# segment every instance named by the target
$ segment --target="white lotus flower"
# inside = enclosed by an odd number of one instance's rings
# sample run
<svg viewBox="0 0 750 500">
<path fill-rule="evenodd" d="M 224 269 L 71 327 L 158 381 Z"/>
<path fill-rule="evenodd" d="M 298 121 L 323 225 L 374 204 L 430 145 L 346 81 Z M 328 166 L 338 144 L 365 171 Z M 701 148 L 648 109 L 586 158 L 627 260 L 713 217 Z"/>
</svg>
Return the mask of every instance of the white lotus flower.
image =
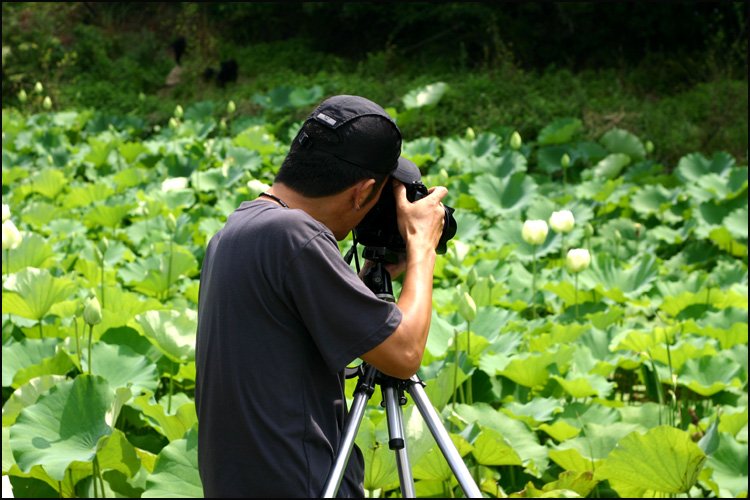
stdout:
<svg viewBox="0 0 750 500">
<path fill-rule="evenodd" d="M 2 222 L 4 222 L 10 218 L 10 210 L 9 205 L 5 204 L 2 204 Z"/>
<path fill-rule="evenodd" d="M 554 211 L 549 218 L 549 225 L 555 232 L 562 233 L 567 233 L 571 231 L 575 224 L 575 220 L 574 216 L 570 210 L 563 210 L 559 211 Z"/>
<path fill-rule="evenodd" d="M 581 271 L 589 267 L 591 260 L 590 252 L 586 249 L 576 248 L 578 249 L 572 249 L 567 252 L 566 265 L 571 272 L 576 273 Z"/>
<path fill-rule="evenodd" d="M 522 230 L 522 238 L 528 243 L 534 245 L 539 245 L 545 242 L 548 232 L 548 226 L 545 220 L 528 220 L 524 222 Z"/>
<path fill-rule="evenodd" d="M 162 191 L 170 191 L 183 189 L 187 188 L 188 184 L 188 177 L 174 177 L 172 178 L 168 178 L 163 181 L 161 185 Z"/>
<path fill-rule="evenodd" d="M 8 219 L 2 223 L 2 250 L 8 250 L 17 248 L 23 240 L 23 236 L 12 221 Z"/>
</svg>

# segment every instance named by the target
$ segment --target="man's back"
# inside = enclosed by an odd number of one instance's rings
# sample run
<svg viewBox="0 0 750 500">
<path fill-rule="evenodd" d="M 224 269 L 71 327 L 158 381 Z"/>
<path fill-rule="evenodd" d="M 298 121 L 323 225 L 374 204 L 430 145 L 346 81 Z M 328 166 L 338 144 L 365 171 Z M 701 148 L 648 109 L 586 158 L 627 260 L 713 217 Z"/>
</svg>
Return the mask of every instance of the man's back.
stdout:
<svg viewBox="0 0 750 500">
<path fill-rule="evenodd" d="M 377 299 L 361 282 L 341 258 L 335 239 L 327 228 L 302 211 L 285 209 L 264 200 L 243 203 L 209 244 L 202 268 L 198 320 L 196 402 L 199 420 L 199 466 L 206 496 L 267 497 L 318 497 L 335 458 L 346 414 L 344 392 L 343 367 L 384 340 L 398 326 L 402 315 L 396 306 Z M 363 466 L 357 449 L 338 494 L 342 496 L 360 496 Z"/>
</svg>

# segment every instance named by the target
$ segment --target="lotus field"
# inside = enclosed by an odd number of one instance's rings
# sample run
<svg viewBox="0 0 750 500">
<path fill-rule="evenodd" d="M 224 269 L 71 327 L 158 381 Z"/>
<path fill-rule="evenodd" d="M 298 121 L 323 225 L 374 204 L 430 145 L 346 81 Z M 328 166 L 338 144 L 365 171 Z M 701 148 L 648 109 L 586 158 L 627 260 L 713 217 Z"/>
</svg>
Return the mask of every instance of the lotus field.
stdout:
<svg viewBox="0 0 750 500">
<path fill-rule="evenodd" d="M 450 191 L 445 204 L 454 207 L 459 231 L 437 260 L 431 332 L 420 373 L 426 392 L 479 486 L 487 497 L 746 497 L 748 472 L 748 207 L 748 170 L 725 152 L 687 152 L 675 165 L 659 162 L 659 145 L 616 126 L 592 139 L 579 118 L 559 117 L 533 137 L 521 137 L 513 124 L 494 132 L 471 130 L 450 137 L 407 137 L 402 153 L 420 166 L 426 186 L 445 185 Z M 170 122 L 153 128 L 137 115 L 115 117 L 88 110 L 26 112 L 4 108 L 2 163 L 3 209 L 2 283 L 3 475 L 8 475 L 16 497 L 202 497 L 197 467 L 194 351 L 199 272 L 207 241 L 241 202 L 253 198 L 270 185 L 300 121 L 241 115 L 233 104 L 205 101 L 178 108 Z M 418 496 L 459 497 L 464 493 L 409 397 L 403 409 L 409 457 Z M 367 493 L 377 497 L 400 496 L 395 453 L 389 449 L 386 418 L 378 391 L 370 400 L 356 439 L 365 456 Z M 403 109 L 388 109 L 403 124 L 431 103 L 417 92 L 402 99 Z M 318 96 L 305 100 L 305 92 L 287 95 L 300 111 L 312 107 Z M 271 112 L 279 93 L 256 100 Z M 349 379 L 346 386 L 350 398 L 357 379 Z M 339 244 L 343 254 L 352 245 L 349 239 Z"/>
</svg>

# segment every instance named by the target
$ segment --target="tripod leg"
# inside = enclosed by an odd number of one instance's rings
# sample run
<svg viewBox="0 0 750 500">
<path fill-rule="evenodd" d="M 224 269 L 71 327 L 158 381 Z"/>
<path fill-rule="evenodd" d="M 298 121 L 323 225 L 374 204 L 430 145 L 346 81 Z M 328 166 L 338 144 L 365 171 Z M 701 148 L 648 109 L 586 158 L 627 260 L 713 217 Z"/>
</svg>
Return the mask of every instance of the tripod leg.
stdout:
<svg viewBox="0 0 750 500">
<path fill-rule="evenodd" d="M 408 390 L 434 438 L 462 488 L 467 498 L 482 498 L 483 496 L 457 450 L 453 444 L 447 431 L 442 424 L 439 416 L 429 400 L 418 377 L 414 375 L 409 381 Z"/>
<path fill-rule="evenodd" d="M 406 440 L 404 431 L 402 411 L 396 389 L 392 386 L 383 386 L 382 389 L 385 402 L 388 426 L 390 439 L 389 442 L 389 448 L 395 451 L 401 488 L 401 493 L 404 498 L 415 498 L 416 496 L 413 477 L 411 472 L 406 445 Z"/>
<path fill-rule="evenodd" d="M 336 496 L 352 451 L 355 439 L 365 411 L 367 403 L 374 390 L 374 382 L 376 371 L 374 368 L 368 366 L 367 370 L 360 381 L 356 390 L 344 430 L 336 459 L 325 485 L 324 491 L 321 495 L 322 498 L 333 498 Z"/>
</svg>

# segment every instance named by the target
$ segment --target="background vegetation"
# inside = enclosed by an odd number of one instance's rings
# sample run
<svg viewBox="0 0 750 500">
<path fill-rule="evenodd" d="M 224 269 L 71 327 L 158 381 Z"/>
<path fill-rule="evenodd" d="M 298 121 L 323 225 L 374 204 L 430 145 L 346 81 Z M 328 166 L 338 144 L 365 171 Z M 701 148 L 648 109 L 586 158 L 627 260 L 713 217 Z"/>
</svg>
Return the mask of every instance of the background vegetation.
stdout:
<svg viewBox="0 0 750 500">
<path fill-rule="evenodd" d="M 153 124 L 165 124 L 176 104 L 205 99 L 234 99 L 241 114 L 254 115 L 264 110 L 252 97 L 283 85 L 320 86 L 323 94 L 356 93 L 367 96 L 386 106 L 398 107 L 400 98 L 412 88 L 435 81 L 446 81 L 451 89 L 438 108 L 425 110 L 403 127 L 407 136 L 459 133 L 470 123 L 478 130 L 495 130 L 508 124 L 531 137 L 551 120 L 562 115 L 580 117 L 592 138 L 613 126 L 622 126 L 660 145 L 662 158 L 675 162 L 684 151 L 728 151 L 742 161 L 747 158 L 747 6 L 742 2 L 563 2 L 371 3 L 201 3 L 63 2 L 45 3 L 3 2 L 3 107 L 18 105 L 17 93 L 41 80 L 56 109 L 74 106 L 145 117 Z M 204 70 L 230 58 L 239 62 L 238 80 L 223 87 L 202 80 Z M 181 84 L 167 88 L 164 81 L 175 63 L 169 45 L 179 36 L 187 37 L 187 49 L 180 63 L 184 71 Z"/>
</svg>

